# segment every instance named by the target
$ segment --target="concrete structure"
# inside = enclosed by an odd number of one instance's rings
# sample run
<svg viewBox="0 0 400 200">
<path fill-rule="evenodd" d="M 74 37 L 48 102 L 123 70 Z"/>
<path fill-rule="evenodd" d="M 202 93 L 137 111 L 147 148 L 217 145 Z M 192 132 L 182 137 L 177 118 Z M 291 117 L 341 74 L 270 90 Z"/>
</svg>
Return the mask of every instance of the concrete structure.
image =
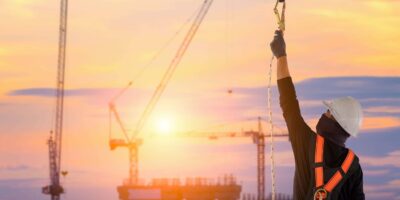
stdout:
<svg viewBox="0 0 400 200">
<path fill-rule="evenodd" d="M 196 178 L 187 178 L 184 184 L 181 183 L 180 179 L 153 179 L 150 184 L 139 184 L 135 185 L 125 184 L 117 188 L 120 200 L 239 200 L 242 188 L 241 186 L 236 183 L 236 179 L 232 175 L 221 177 L 216 180 L 198 177 Z"/>
</svg>

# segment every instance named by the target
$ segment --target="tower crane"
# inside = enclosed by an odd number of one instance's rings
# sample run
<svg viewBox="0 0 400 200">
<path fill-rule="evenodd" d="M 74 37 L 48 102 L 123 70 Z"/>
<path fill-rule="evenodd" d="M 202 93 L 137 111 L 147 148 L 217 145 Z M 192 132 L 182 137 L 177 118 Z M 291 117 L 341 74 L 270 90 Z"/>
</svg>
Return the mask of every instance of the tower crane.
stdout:
<svg viewBox="0 0 400 200">
<path fill-rule="evenodd" d="M 253 142 L 257 147 L 257 200 L 263 200 L 266 198 L 265 193 L 266 184 L 265 183 L 265 138 L 271 137 L 271 135 L 265 134 L 262 128 L 262 122 L 261 117 L 258 117 L 258 130 L 256 131 L 250 130 L 252 131 L 232 132 L 195 132 L 197 131 L 190 132 L 186 132 L 177 134 L 178 136 L 183 137 L 207 137 L 208 139 L 215 140 L 221 138 L 252 138 Z M 273 135 L 275 137 L 288 137 L 288 132 L 279 129 L 277 130 L 281 130 L 279 133 Z M 274 126 L 275 129 L 279 127 Z"/>
<path fill-rule="evenodd" d="M 127 88 L 131 87 L 131 83 L 112 99 L 109 104 L 110 117 L 113 115 L 115 118 L 124 135 L 125 139 L 110 139 L 109 143 L 111 151 L 119 147 L 125 147 L 129 149 L 129 157 L 130 161 L 129 174 L 129 178 L 128 180 L 130 185 L 138 185 L 138 147 L 142 144 L 142 140 L 138 136 L 141 132 L 141 131 L 155 107 L 176 69 L 187 50 L 196 33 L 214 0 L 204 0 L 203 4 L 198 13 L 179 48 L 162 78 L 151 98 L 140 117 L 138 123 L 130 136 L 128 133 L 115 106 L 115 100 L 125 92 Z M 111 117 L 110 120 L 111 123 Z"/>
<path fill-rule="evenodd" d="M 50 180 L 50 185 L 46 186 L 42 188 L 42 193 L 46 194 L 51 196 L 51 200 L 59 200 L 62 193 L 64 193 L 64 189 L 61 185 L 60 180 L 60 174 L 65 175 L 68 173 L 66 171 L 60 172 L 61 164 L 61 156 L 63 121 L 64 88 L 65 70 L 66 50 L 67 28 L 67 22 L 68 0 L 61 0 L 60 13 L 59 35 L 58 54 L 57 78 L 56 87 L 56 101 L 55 118 L 54 137 L 53 135 L 53 131 L 50 131 L 50 136 L 47 143 L 48 144 L 49 156 Z"/>
</svg>

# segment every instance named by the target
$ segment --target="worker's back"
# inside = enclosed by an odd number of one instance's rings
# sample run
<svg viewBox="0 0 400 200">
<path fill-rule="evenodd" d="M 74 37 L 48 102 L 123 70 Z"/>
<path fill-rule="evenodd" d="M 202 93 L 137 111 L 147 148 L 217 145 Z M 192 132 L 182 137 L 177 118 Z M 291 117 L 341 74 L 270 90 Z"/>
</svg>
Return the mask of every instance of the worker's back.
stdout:
<svg viewBox="0 0 400 200">
<path fill-rule="evenodd" d="M 335 200 L 352 200 L 365 199 L 363 191 L 363 182 L 362 178 L 363 176 L 361 167 L 357 156 L 355 156 L 347 172 L 339 183 L 334 187 L 332 191 L 329 195 L 328 199 Z M 349 149 L 336 144 L 328 139 L 325 139 L 323 149 L 323 178 L 323 183 L 326 184 L 330 181 L 335 173 L 339 171 L 346 159 L 349 152 Z M 311 168 L 310 169 L 310 175 L 311 173 L 310 181 L 308 187 L 307 199 L 312 199 L 314 195 L 316 183 L 313 163 L 315 163 L 315 147 L 316 149 L 315 141 L 316 137 L 313 136 L 310 143 L 309 159 Z M 299 199 L 304 199 L 302 198 L 296 198 Z"/>
</svg>

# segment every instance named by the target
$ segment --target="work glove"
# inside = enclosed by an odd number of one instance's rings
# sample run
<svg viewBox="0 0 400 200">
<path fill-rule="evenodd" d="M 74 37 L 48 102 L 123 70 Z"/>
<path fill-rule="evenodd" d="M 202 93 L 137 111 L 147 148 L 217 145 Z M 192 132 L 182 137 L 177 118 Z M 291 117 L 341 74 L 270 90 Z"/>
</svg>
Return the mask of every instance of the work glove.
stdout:
<svg viewBox="0 0 400 200">
<path fill-rule="evenodd" d="M 279 58 L 283 56 L 286 56 L 286 45 L 283 36 L 283 32 L 280 30 L 276 30 L 275 33 L 273 41 L 270 44 L 271 49 L 273 53 L 276 58 Z"/>
</svg>

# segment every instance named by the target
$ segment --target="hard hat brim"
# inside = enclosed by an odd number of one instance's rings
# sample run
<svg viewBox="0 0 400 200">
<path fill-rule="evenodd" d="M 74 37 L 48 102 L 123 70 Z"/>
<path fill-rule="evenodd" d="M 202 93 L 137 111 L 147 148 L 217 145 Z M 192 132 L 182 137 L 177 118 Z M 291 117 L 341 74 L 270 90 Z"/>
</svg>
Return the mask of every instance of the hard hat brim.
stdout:
<svg viewBox="0 0 400 200">
<path fill-rule="evenodd" d="M 322 102 L 325 106 L 325 107 L 331 111 L 332 111 L 331 108 L 332 103 L 328 101 L 324 100 Z"/>
<path fill-rule="evenodd" d="M 329 109 L 329 110 L 333 116 L 344 130 L 352 136 L 355 137 L 357 137 L 358 133 L 358 129 L 356 132 L 346 129 L 346 127 L 342 125 L 345 124 L 341 119 L 342 118 L 338 115 L 337 111 L 333 105 L 333 101 L 330 101 L 324 100 L 322 101 L 326 108 Z"/>
</svg>

